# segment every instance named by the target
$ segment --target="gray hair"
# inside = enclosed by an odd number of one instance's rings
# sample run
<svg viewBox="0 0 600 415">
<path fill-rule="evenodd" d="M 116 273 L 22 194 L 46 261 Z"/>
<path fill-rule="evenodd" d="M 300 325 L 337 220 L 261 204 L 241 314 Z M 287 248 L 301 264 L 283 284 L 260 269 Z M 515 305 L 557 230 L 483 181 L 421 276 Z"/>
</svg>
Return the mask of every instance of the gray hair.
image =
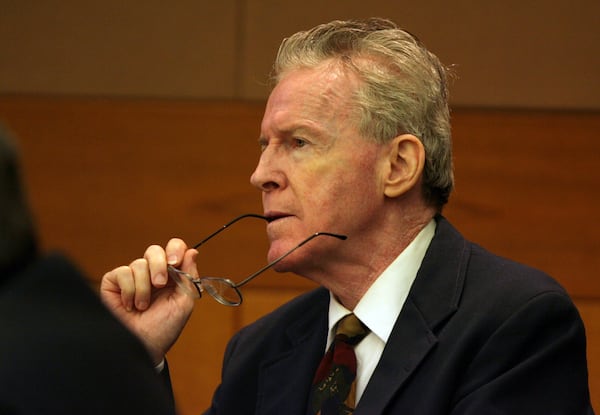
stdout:
<svg viewBox="0 0 600 415">
<path fill-rule="evenodd" d="M 452 148 L 447 85 L 447 70 L 435 55 L 428 51 L 415 36 L 399 28 L 391 21 L 377 18 L 361 21 L 333 21 L 306 31 L 299 32 L 283 40 L 273 67 L 272 80 L 276 83 L 290 71 L 301 68 L 313 68 L 328 60 L 333 60 L 354 73 L 360 81 L 354 99 L 360 112 L 359 129 L 364 136 L 383 143 L 403 133 L 413 134 L 422 141 L 426 154 L 426 163 L 424 171 L 424 194 L 428 202 L 440 209 L 447 203 L 453 184 Z"/>
</svg>

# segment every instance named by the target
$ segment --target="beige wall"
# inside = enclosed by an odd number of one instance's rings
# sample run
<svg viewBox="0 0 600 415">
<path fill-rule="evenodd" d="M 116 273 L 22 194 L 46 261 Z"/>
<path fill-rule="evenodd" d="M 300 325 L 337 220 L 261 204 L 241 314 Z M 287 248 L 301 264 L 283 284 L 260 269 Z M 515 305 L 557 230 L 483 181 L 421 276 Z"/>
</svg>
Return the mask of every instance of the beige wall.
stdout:
<svg viewBox="0 0 600 415">
<path fill-rule="evenodd" d="M 456 1 L 428 0 L 409 2 L 383 0 L 305 1 L 231 0 L 214 1 L 182 0 L 170 2 L 155 0 L 137 1 L 105 0 L 18 1 L 0 0 L 0 93 L 67 94 L 209 98 L 263 99 L 267 92 L 264 82 L 277 46 L 283 36 L 326 20 L 375 15 L 389 17 L 416 34 L 448 64 L 454 65 L 458 77 L 452 89 L 452 98 L 454 106 L 483 106 L 600 109 L 600 3 L 596 0 L 538 0 Z"/>
</svg>

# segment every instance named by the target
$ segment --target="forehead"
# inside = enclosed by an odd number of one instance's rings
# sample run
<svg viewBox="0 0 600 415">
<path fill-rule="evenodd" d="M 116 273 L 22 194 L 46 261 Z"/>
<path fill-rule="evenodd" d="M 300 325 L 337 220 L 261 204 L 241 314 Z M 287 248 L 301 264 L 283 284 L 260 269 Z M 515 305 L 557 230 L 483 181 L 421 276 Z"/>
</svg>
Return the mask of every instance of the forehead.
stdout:
<svg viewBox="0 0 600 415">
<path fill-rule="evenodd" d="M 263 120 L 263 131 L 273 127 L 286 128 L 286 124 L 292 123 L 321 124 L 325 127 L 333 123 L 345 122 L 353 111 L 352 99 L 357 83 L 354 75 L 345 70 L 338 64 L 327 62 L 313 68 L 304 68 L 292 70 L 285 73 L 270 95 Z"/>
</svg>

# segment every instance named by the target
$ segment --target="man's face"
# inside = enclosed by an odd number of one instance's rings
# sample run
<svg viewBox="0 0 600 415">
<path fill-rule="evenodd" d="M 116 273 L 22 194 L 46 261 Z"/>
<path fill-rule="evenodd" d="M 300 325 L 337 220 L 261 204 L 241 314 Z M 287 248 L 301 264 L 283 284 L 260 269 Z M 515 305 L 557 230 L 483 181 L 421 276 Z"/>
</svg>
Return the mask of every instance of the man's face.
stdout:
<svg viewBox="0 0 600 415">
<path fill-rule="evenodd" d="M 358 131 L 358 111 L 352 106 L 350 98 L 357 81 L 333 65 L 324 64 L 314 69 L 304 69 L 292 71 L 285 75 L 270 95 L 261 126 L 260 144 L 262 151 L 258 165 L 251 178 L 251 183 L 261 190 L 265 215 L 274 219 L 266 226 L 270 243 L 269 260 L 275 259 L 315 232 L 330 232 L 348 235 L 347 242 L 324 236 L 315 239 L 284 260 L 278 270 L 309 274 L 313 268 L 321 269 L 351 255 L 361 249 L 366 249 L 377 227 L 381 205 L 384 198 L 381 185 L 382 161 L 386 146 L 367 141 Z"/>
</svg>

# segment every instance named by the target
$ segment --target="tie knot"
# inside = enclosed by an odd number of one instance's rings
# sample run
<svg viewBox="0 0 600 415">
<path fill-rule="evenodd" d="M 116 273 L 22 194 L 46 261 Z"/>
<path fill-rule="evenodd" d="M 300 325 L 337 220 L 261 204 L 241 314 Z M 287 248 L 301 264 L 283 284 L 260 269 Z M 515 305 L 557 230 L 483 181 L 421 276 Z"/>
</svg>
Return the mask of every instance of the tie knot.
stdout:
<svg viewBox="0 0 600 415">
<path fill-rule="evenodd" d="M 369 333 L 369 329 L 352 313 L 344 317 L 337 323 L 335 339 L 353 345 L 357 344 Z"/>
</svg>

